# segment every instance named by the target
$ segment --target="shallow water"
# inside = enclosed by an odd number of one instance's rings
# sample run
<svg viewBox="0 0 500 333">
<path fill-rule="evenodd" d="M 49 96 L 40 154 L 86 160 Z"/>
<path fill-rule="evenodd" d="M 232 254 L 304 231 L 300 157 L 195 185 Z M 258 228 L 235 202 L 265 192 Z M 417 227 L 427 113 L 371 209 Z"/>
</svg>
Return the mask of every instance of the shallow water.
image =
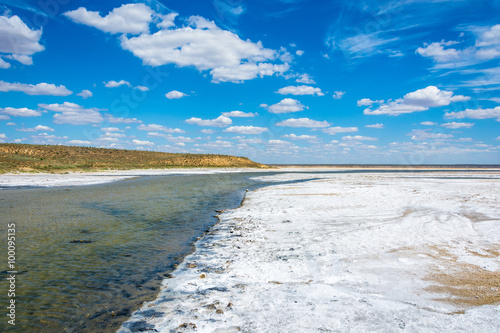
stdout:
<svg viewBox="0 0 500 333">
<path fill-rule="evenodd" d="M 101 185 L 59 188 L 44 188 L 0 191 L 0 205 L 2 253 L 6 253 L 7 223 L 16 223 L 17 243 L 16 326 L 8 325 L 4 310 L 0 324 L 0 331 L 17 332 L 114 332 L 141 303 L 155 297 L 161 282 L 192 249 L 192 243 L 217 221 L 215 210 L 237 207 L 243 198 L 246 189 L 259 184 L 249 179 L 250 174 L 216 174 L 212 175 L 157 176 Z M 6 274 L 3 270 L 0 289 L 3 296 L 0 300 L 1 308 L 5 309 L 8 300 Z"/>
</svg>

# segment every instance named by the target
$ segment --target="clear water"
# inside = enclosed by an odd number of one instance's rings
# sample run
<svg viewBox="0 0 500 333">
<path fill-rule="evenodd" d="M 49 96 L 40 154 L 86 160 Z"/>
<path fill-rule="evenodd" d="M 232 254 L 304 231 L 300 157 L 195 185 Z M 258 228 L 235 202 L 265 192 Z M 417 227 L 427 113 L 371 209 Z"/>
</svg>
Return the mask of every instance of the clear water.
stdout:
<svg viewBox="0 0 500 333">
<path fill-rule="evenodd" d="M 0 191 L 0 226 L 1 252 L 6 259 L 7 223 L 16 223 L 17 243 L 17 258 L 16 309 L 16 327 L 7 324 L 6 310 L 1 311 L 0 332 L 114 332 L 144 301 L 154 299 L 162 281 L 187 254 L 193 250 L 192 243 L 217 221 L 215 210 L 238 207 L 246 190 L 259 184 L 249 180 L 250 174 L 220 174 L 216 175 L 201 175 L 149 177 L 102 185 L 59 188 L 44 188 Z M 6 263 L 1 263 L 0 305 L 3 310 L 8 305 Z"/>
</svg>

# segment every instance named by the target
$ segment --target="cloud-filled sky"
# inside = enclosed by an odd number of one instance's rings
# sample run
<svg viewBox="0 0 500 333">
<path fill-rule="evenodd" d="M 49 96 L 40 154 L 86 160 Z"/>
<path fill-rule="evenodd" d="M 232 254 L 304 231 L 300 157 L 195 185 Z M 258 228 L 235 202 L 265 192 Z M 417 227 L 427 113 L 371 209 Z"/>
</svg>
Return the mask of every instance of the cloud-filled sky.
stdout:
<svg viewBox="0 0 500 333">
<path fill-rule="evenodd" d="M 0 142 L 77 145 L 126 149 L 141 149 L 171 152 L 209 153 L 245 156 L 262 163 L 331 164 L 343 163 L 454 164 L 471 163 L 500 164 L 500 2 L 477 0 L 379 0 L 329 1 L 309 0 L 113 1 L 70 1 L 0 0 Z"/>
</svg>

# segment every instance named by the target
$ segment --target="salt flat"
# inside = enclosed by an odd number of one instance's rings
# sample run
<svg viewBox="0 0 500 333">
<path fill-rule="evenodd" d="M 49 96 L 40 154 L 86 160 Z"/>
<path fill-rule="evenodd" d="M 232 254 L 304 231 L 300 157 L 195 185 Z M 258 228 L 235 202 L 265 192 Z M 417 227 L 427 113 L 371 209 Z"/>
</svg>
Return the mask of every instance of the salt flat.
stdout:
<svg viewBox="0 0 500 333">
<path fill-rule="evenodd" d="M 189 169 L 152 169 L 116 170 L 112 170 L 93 172 L 46 173 L 9 173 L 0 175 L 0 187 L 27 187 L 31 186 L 42 187 L 75 186 L 100 184 L 124 180 L 138 177 L 149 176 L 175 175 L 192 174 L 211 174 L 229 172 L 252 172 L 267 171 L 264 169 L 238 168 L 191 168 Z"/>
<path fill-rule="evenodd" d="M 500 332 L 500 174 L 493 172 L 471 173 L 464 172 L 442 173 L 420 173 L 364 173 L 314 174 L 290 173 L 258 177 L 268 180 L 315 180 L 266 187 L 250 192 L 240 208 L 224 212 L 216 226 L 196 244 L 196 251 L 187 257 L 170 278 L 164 281 L 162 290 L 155 301 L 146 303 L 118 332 L 144 331 L 159 332 L 191 331 L 211 332 Z"/>
</svg>

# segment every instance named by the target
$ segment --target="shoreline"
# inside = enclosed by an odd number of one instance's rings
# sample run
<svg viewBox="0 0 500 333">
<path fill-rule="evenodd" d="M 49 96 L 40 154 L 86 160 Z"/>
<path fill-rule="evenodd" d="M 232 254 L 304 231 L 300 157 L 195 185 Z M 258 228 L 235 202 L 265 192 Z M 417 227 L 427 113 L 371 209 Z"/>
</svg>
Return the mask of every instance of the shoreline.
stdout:
<svg viewBox="0 0 500 333">
<path fill-rule="evenodd" d="M 186 168 L 152 169 L 111 170 L 95 171 L 74 171 L 59 173 L 42 173 L 44 172 L 30 173 L 21 172 L 0 174 L 0 189 L 8 189 L 42 187 L 80 186 L 101 184 L 148 176 L 158 176 L 175 175 L 231 173 L 244 172 L 253 172 L 257 173 L 272 172 L 284 173 L 289 172 L 293 173 L 308 172 L 325 172 L 338 171 L 342 172 L 355 171 L 402 171 L 409 172 L 413 171 L 422 172 L 428 171 L 429 172 L 435 171 L 439 173 L 449 171 L 456 172 L 460 171 L 469 172 L 500 172 L 500 168 L 442 168 L 437 166 L 428 168 L 407 166 L 396 167 L 376 166 L 347 167 L 337 166 L 325 166 L 321 165 L 315 166 L 288 165 L 279 167 L 266 169 L 254 168 Z"/>
<path fill-rule="evenodd" d="M 324 330 L 397 331 L 405 328 L 411 331 L 439 331 L 463 328 L 478 332 L 478 326 L 499 330 L 500 326 L 494 319 L 500 314 L 499 295 L 492 299 L 466 290 L 457 290 L 452 287 L 457 280 L 467 278 L 481 288 L 481 278 L 498 279 L 500 272 L 498 253 L 500 240 L 488 233 L 499 226 L 488 221 L 500 211 L 486 204 L 498 196 L 500 185 L 499 173 L 493 173 L 494 183 L 470 179 L 433 180 L 431 171 L 424 183 L 417 177 L 394 182 L 398 174 L 345 174 L 315 175 L 320 179 L 301 183 L 269 186 L 248 193 L 241 207 L 224 212 L 212 230 L 195 244 L 196 248 L 172 274 L 173 278 L 164 280 L 162 289 L 156 300 L 147 303 L 126 322 L 118 332 L 127 333 L 139 330 L 165 332 L 196 329 L 211 332 L 266 331 L 313 332 Z M 454 201 L 446 197 L 458 194 L 457 185 L 467 198 L 467 207 L 482 210 L 464 214 L 465 220 L 455 218 Z M 362 191 L 385 194 L 387 203 L 363 204 L 370 196 Z M 262 178 L 277 180 L 305 179 L 302 174 L 279 174 Z M 332 217 L 328 206 L 337 201 L 338 217 Z M 454 219 L 451 225 L 440 225 L 449 218 Z M 488 192 L 483 192 L 484 183 L 491 187 Z M 430 211 L 420 212 L 427 205 L 431 205 Z M 431 268 L 435 267 L 449 267 L 444 270 Z M 431 212 L 432 217 L 421 222 Z M 467 274 L 454 276 L 464 270 Z M 416 194 L 417 203 L 411 202 Z M 470 223 L 476 225 L 471 232 Z M 481 201 L 475 195 L 482 195 Z"/>
</svg>

